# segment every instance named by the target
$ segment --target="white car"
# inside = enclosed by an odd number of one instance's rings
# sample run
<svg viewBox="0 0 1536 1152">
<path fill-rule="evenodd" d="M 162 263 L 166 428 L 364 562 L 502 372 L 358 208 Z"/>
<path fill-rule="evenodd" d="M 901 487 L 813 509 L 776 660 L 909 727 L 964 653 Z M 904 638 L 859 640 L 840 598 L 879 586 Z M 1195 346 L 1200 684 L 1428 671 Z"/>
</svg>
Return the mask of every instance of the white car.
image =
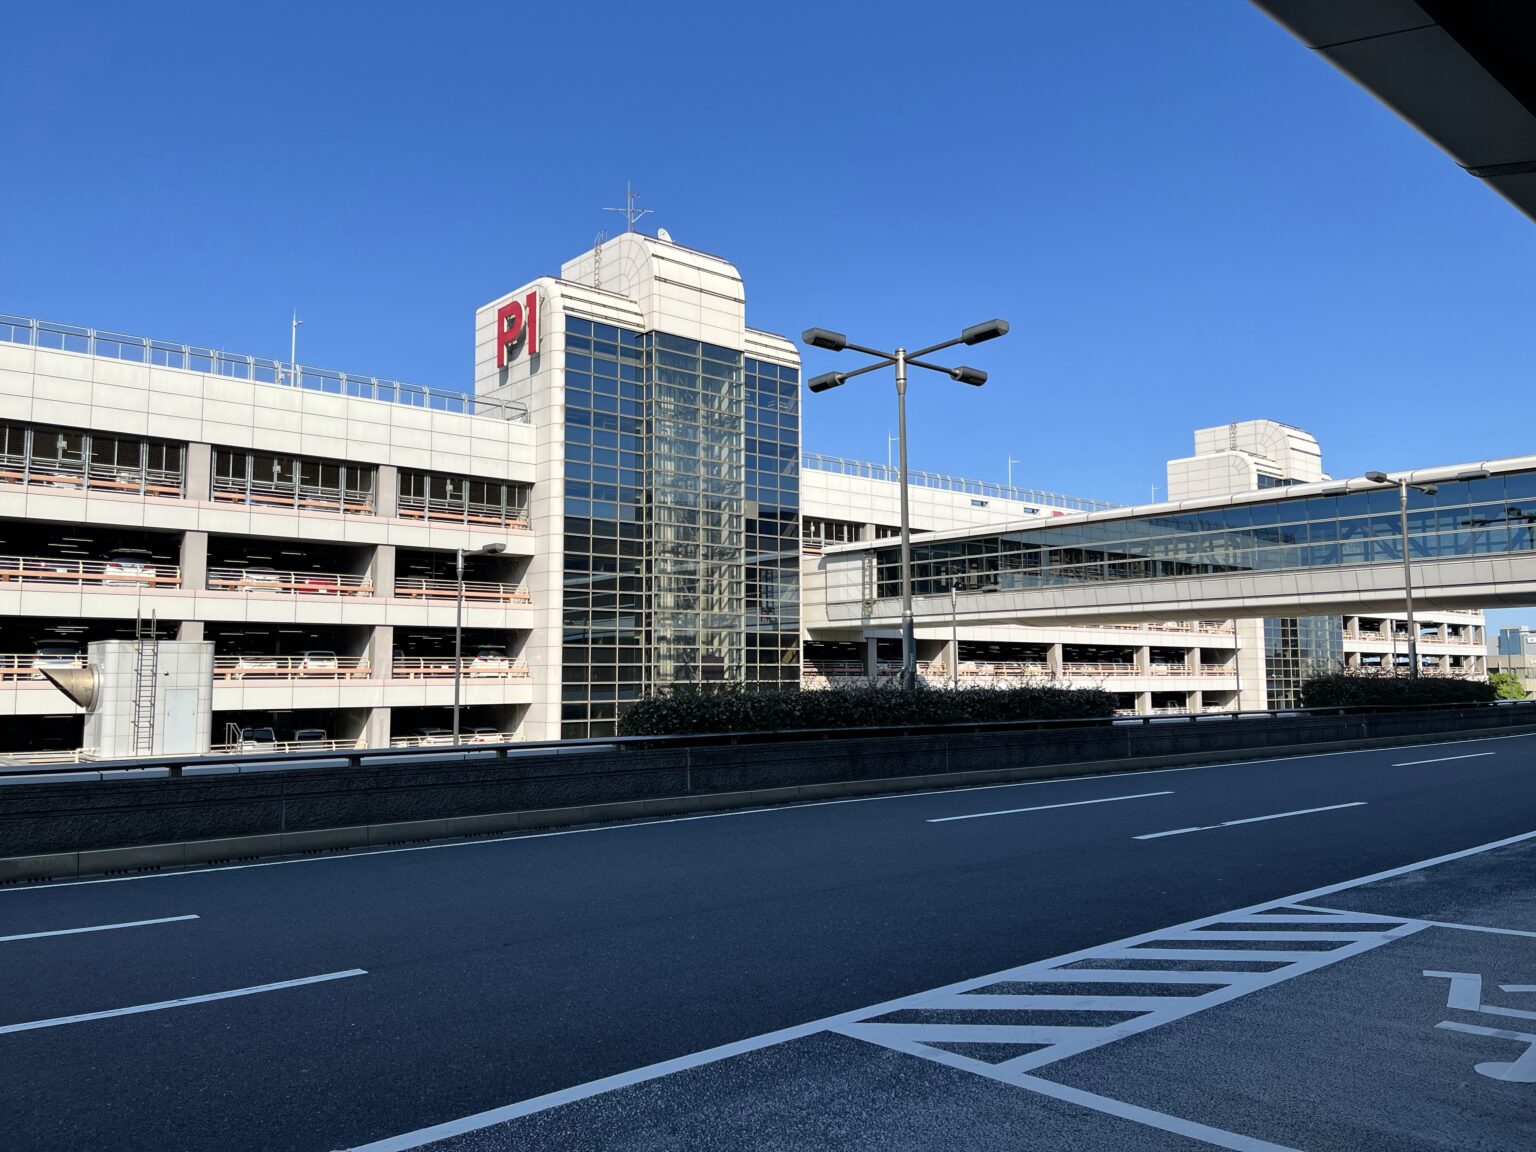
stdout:
<svg viewBox="0 0 1536 1152">
<path fill-rule="evenodd" d="M 470 675 L 496 676 L 504 674 L 510 667 L 510 662 L 505 652 L 492 649 L 481 649 L 470 663 L 468 669 Z"/>
<path fill-rule="evenodd" d="M 299 653 L 297 667 L 301 670 L 307 672 L 335 671 L 340 667 L 336 653 L 330 650 L 307 650 Z"/>
<path fill-rule="evenodd" d="M 105 586 L 134 586 L 154 581 L 158 573 L 151 554 L 147 549 L 131 548 L 118 548 L 108 553 L 103 570 Z"/>
<path fill-rule="evenodd" d="M 82 655 L 76 646 L 65 644 L 46 644 L 38 644 L 32 664 L 34 678 L 43 679 L 42 674 L 35 669 L 43 668 L 72 668 L 82 666 Z"/>
</svg>

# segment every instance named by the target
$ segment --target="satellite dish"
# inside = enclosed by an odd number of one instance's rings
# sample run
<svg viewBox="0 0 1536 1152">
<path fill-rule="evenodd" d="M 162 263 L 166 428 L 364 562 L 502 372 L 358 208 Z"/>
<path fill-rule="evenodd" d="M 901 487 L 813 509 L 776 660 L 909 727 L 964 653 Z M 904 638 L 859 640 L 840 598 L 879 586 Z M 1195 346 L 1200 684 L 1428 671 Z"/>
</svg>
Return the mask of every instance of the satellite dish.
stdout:
<svg viewBox="0 0 1536 1152">
<path fill-rule="evenodd" d="M 670 244 L 674 242 L 669 232 L 664 228 L 658 228 L 657 235 L 659 239 Z"/>
</svg>

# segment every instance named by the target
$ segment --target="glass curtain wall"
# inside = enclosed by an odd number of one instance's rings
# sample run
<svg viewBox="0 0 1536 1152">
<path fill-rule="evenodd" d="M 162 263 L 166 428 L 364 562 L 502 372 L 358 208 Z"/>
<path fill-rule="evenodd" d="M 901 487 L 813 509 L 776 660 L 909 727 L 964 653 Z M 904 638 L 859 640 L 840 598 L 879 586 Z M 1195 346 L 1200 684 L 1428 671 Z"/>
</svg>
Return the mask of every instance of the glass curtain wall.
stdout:
<svg viewBox="0 0 1536 1152">
<path fill-rule="evenodd" d="M 797 684 L 801 676 L 799 603 L 801 532 L 799 490 L 799 369 L 750 359 L 745 360 L 746 397 L 745 508 L 745 680 L 757 684 Z"/>
<path fill-rule="evenodd" d="M 562 738 L 612 735 L 619 706 L 642 695 L 651 680 L 648 652 L 649 604 L 646 592 L 646 404 L 645 357 L 640 334 L 568 316 L 565 373 L 565 502 L 562 622 Z"/>
<path fill-rule="evenodd" d="M 648 388 L 647 478 L 651 501 L 646 525 L 652 599 L 652 658 L 655 685 L 743 680 L 744 424 L 743 355 L 739 352 L 654 331 L 642 337 Z"/>
<path fill-rule="evenodd" d="M 1343 664 L 1343 635 L 1342 618 L 1334 615 L 1296 618 L 1265 618 L 1263 622 L 1267 705 L 1271 710 L 1299 707 L 1302 684 L 1310 677 L 1339 669 Z"/>
</svg>

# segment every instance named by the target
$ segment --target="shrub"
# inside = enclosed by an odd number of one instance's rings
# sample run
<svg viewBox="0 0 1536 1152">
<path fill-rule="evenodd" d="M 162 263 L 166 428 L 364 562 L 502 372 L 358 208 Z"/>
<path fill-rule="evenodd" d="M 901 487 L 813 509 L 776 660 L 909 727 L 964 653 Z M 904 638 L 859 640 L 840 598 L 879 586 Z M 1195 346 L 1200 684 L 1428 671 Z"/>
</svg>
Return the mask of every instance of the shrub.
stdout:
<svg viewBox="0 0 1536 1152">
<path fill-rule="evenodd" d="M 795 688 L 750 689 L 739 686 L 677 686 L 634 702 L 619 715 L 618 728 L 620 735 L 644 736 L 981 722 L 1097 718 L 1113 715 L 1115 696 L 1105 690 L 1035 685 L 1002 688 L 982 687 L 942 690 L 920 687 L 909 693 L 894 685 L 856 684 L 809 691 Z"/>
<path fill-rule="evenodd" d="M 1301 693 L 1302 707 L 1387 706 L 1413 707 L 1440 704 L 1482 703 L 1496 699 L 1496 688 L 1487 682 L 1436 676 L 1415 678 L 1389 671 L 1342 670 L 1315 676 L 1304 682 Z"/>
<path fill-rule="evenodd" d="M 1495 672 L 1488 675 L 1489 683 L 1494 689 L 1499 700 L 1522 700 L 1527 698 L 1527 694 L 1517 674 L 1506 672 Z"/>
</svg>

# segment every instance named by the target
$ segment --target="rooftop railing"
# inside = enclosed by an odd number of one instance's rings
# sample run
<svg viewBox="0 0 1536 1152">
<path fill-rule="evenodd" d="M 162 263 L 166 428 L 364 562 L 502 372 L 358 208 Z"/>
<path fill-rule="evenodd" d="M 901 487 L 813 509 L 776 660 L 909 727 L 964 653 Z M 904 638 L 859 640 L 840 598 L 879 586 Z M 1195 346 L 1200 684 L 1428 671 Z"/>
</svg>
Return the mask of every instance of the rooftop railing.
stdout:
<svg viewBox="0 0 1536 1152">
<path fill-rule="evenodd" d="M 999 499 L 1005 499 L 1060 509 L 1088 512 L 1112 509 L 1121 506 L 1113 503 L 1040 490 L 908 469 L 909 485 Z M 803 453 L 802 465 L 805 469 L 898 483 L 900 479 L 899 469 L 888 465 L 824 455 L 819 453 Z"/>
<path fill-rule="evenodd" d="M 209 374 L 459 414 L 493 416 L 520 423 L 529 422 L 528 408 L 519 403 L 484 399 L 471 394 L 296 364 L 289 362 L 27 318 L 0 314 L 0 343 L 10 343 Z"/>
</svg>

